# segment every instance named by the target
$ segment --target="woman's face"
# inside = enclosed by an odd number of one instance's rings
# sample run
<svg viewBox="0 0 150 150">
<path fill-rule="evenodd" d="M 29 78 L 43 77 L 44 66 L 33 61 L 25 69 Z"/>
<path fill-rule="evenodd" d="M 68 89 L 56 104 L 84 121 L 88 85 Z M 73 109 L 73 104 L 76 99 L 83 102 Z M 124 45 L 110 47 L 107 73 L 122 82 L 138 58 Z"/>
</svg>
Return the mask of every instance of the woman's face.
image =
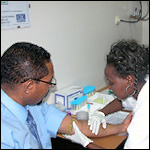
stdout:
<svg viewBox="0 0 150 150">
<path fill-rule="evenodd" d="M 122 99 L 124 99 L 128 97 L 126 93 L 126 88 L 128 85 L 128 80 L 126 78 L 122 78 L 120 75 L 115 72 L 115 68 L 111 65 L 107 65 L 105 69 L 105 75 L 109 83 L 109 90 L 110 88 L 113 92 L 117 97 L 117 98 L 121 100 Z"/>
</svg>

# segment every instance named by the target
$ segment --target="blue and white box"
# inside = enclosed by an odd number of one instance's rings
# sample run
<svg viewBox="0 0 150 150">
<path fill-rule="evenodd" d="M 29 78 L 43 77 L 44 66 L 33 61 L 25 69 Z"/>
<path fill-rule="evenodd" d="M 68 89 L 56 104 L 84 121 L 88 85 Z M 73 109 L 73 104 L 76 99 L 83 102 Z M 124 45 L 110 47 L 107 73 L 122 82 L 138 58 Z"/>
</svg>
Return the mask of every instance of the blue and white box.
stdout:
<svg viewBox="0 0 150 150">
<path fill-rule="evenodd" d="M 55 104 L 65 107 L 66 109 L 70 109 L 71 107 L 70 102 L 82 96 L 83 94 L 83 88 L 78 86 L 69 86 L 69 87 L 59 90 L 55 92 Z"/>
</svg>

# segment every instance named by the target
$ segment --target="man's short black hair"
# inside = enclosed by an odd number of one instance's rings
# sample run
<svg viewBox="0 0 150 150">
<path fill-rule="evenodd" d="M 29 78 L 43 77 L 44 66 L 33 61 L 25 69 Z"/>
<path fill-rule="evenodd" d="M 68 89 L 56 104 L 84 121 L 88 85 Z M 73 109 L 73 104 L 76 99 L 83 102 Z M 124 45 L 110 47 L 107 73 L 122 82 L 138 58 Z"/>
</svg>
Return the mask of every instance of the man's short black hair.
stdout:
<svg viewBox="0 0 150 150">
<path fill-rule="evenodd" d="M 30 79 L 38 79 L 42 78 L 47 75 L 48 75 L 49 72 L 47 66 L 44 64 L 51 61 L 51 55 L 43 48 L 34 44 L 26 42 L 19 42 L 14 44 L 6 50 L 1 58 L 1 84 L 7 83 L 8 84 L 12 87 L 15 85 L 19 84 L 26 81 Z"/>
</svg>

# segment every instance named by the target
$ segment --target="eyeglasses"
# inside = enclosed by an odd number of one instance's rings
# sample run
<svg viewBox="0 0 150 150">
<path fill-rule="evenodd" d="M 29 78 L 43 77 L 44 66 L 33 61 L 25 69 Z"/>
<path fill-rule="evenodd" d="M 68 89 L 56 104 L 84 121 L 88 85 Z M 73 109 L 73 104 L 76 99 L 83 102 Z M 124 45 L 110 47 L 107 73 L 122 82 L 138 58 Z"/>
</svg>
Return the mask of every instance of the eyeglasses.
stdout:
<svg viewBox="0 0 150 150">
<path fill-rule="evenodd" d="M 39 79 L 33 79 L 33 80 L 41 82 L 46 83 L 52 86 L 53 87 L 57 84 L 56 81 L 56 79 L 54 77 L 50 80 L 52 81 L 47 82 Z"/>
<path fill-rule="evenodd" d="M 52 89 L 56 84 L 57 86 L 56 79 L 53 77 L 49 82 L 38 79 L 27 79 L 21 82 L 22 83 L 23 83 L 29 80 L 33 80 L 41 82 L 46 83 L 52 86 Z"/>
</svg>

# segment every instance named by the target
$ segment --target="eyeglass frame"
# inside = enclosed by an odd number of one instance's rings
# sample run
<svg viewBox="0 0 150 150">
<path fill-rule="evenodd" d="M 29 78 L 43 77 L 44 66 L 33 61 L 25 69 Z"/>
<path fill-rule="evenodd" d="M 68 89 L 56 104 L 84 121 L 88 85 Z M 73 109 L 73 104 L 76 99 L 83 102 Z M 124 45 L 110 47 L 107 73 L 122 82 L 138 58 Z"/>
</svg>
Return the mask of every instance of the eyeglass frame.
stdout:
<svg viewBox="0 0 150 150">
<path fill-rule="evenodd" d="M 50 81 L 55 80 L 55 82 L 56 82 L 56 79 L 53 77 L 49 82 L 38 79 L 33 79 L 33 80 L 41 82 L 46 83 L 50 85 L 52 85 L 52 87 L 56 86 L 58 84 L 56 83 L 53 83 Z"/>
<path fill-rule="evenodd" d="M 51 82 L 54 78 L 55 82 L 56 82 L 56 79 L 53 77 L 49 82 L 38 79 L 28 79 L 28 80 L 32 80 L 41 82 L 46 83 L 50 85 L 52 85 L 52 87 L 56 86 L 57 84 L 58 83 L 53 83 Z M 27 80 L 22 82 L 20 83 L 23 83 L 27 81 Z"/>
</svg>

